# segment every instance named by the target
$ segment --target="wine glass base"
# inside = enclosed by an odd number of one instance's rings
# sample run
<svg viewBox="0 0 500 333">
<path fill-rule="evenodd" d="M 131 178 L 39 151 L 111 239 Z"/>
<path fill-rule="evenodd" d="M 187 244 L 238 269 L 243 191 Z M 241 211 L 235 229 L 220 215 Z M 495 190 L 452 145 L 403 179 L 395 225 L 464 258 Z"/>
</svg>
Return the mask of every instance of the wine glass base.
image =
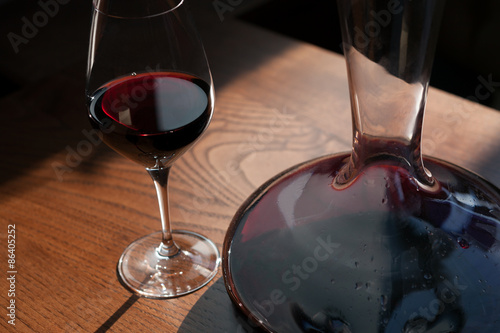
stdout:
<svg viewBox="0 0 500 333">
<path fill-rule="evenodd" d="M 171 298 L 191 293 L 201 288 L 211 281 L 216 274 L 220 263 L 219 251 L 213 242 L 203 236 L 193 232 L 181 230 L 173 230 L 172 234 L 174 240 L 180 250 L 177 254 L 171 257 L 160 256 L 157 250 L 162 238 L 162 232 L 157 232 L 143 237 L 130 244 L 123 253 L 118 263 L 118 275 L 126 286 L 139 295 L 150 298 Z"/>
<path fill-rule="evenodd" d="M 500 191 L 480 177 L 463 169 L 433 158 L 424 158 L 425 165 L 440 183 L 435 193 L 422 190 L 404 168 L 381 162 L 365 169 L 353 183 L 339 190 L 332 185 L 334 177 L 349 158 L 349 154 L 336 154 L 303 163 L 279 174 L 260 187 L 240 208 L 232 220 L 224 241 L 222 268 L 227 291 L 235 305 L 265 331 L 294 333 L 305 332 L 496 332 L 500 330 L 498 311 L 500 304 Z"/>
</svg>

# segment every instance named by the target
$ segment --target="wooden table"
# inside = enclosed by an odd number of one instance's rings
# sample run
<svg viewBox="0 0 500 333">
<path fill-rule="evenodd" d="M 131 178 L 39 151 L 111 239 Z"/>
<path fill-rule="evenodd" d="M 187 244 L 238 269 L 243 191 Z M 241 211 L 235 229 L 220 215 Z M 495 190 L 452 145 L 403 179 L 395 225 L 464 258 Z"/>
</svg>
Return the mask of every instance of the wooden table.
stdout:
<svg viewBox="0 0 500 333">
<path fill-rule="evenodd" d="M 191 295 L 169 300 L 153 300 L 136 297 L 123 287 L 117 279 L 116 264 L 124 248 L 135 239 L 160 228 L 153 184 L 143 169 L 119 156 L 97 140 L 90 130 L 83 101 L 84 62 L 79 62 L 0 100 L 1 123 L 0 168 L 0 210 L 1 262 L 0 297 L 3 311 L 0 328 L 21 332 L 258 332 L 247 320 L 235 311 L 226 293 L 221 273 L 206 287 Z M 246 197 L 268 178 L 287 167 L 317 156 L 350 149 L 351 120 L 344 60 L 340 55 L 229 19 L 212 24 L 203 33 L 216 87 L 216 109 L 212 124 L 200 142 L 176 163 L 171 174 L 171 206 L 174 227 L 198 231 L 209 237 L 221 248 L 225 233 L 233 214 Z M 431 88 L 425 122 L 424 153 L 441 157 L 479 173 L 500 186 L 500 114 L 496 111 Z M 10 225 L 15 225 L 15 267 L 9 269 L 7 239 Z M 6 307 L 11 299 L 15 300 L 16 312 L 15 329 L 7 323 Z M 15 270 L 15 297 L 8 296 L 9 283 L 6 278 L 9 270 Z"/>
</svg>

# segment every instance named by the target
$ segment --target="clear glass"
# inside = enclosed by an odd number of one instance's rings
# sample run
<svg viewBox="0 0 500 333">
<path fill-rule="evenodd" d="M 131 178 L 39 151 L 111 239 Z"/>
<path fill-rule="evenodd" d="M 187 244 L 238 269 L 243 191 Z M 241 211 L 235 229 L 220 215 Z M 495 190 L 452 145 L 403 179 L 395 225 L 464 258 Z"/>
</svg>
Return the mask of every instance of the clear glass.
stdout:
<svg viewBox="0 0 500 333">
<path fill-rule="evenodd" d="M 205 285 L 216 275 L 220 260 L 218 249 L 209 239 L 193 232 L 181 230 L 171 230 L 169 214 L 168 187 L 168 175 L 173 162 L 190 148 L 207 128 L 212 116 L 214 104 L 214 95 L 211 75 L 203 47 L 190 16 L 182 0 L 170 1 L 94 0 L 94 7 L 88 60 L 86 93 L 90 121 L 105 143 L 119 153 L 146 168 L 154 183 L 158 197 L 161 220 L 161 231 L 141 238 L 129 245 L 118 262 L 118 273 L 124 284 L 140 295 L 153 298 L 165 298 L 183 295 L 194 291 Z"/>
<path fill-rule="evenodd" d="M 223 253 L 223 273 L 228 293 L 236 305 L 267 332 L 405 332 L 500 332 L 498 310 L 500 303 L 500 191 L 484 179 L 464 169 L 421 153 L 421 137 L 428 84 L 443 1 L 338 0 L 349 83 L 353 128 L 352 151 L 318 158 L 293 167 L 271 179 L 250 196 L 233 218 L 224 242 Z"/>
</svg>

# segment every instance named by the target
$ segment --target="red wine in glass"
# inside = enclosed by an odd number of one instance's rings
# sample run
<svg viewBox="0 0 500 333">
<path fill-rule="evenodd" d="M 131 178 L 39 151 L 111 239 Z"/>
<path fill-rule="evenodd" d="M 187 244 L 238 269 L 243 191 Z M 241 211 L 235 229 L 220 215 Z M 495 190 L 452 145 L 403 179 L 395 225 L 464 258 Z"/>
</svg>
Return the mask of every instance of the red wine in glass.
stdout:
<svg viewBox="0 0 500 333">
<path fill-rule="evenodd" d="M 168 184 L 168 176 L 174 161 L 189 149 L 206 129 L 211 119 L 214 105 L 212 77 L 203 46 L 184 0 L 159 1 L 155 0 L 94 0 L 88 58 L 86 90 L 88 113 L 92 124 L 106 144 L 122 155 L 144 167 L 154 182 L 158 199 L 161 222 L 161 231 L 139 238 L 127 247 L 118 261 L 117 272 L 124 285 L 141 296 L 155 298 L 167 298 L 181 296 L 195 291 L 207 284 L 216 275 L 220 261 L 220 256 L 216 245 L 209 239 L 192 231 L 171 229 Z"/>
<path fill-rule="evenodd" d="M 169 164 L 191 146 L 204 131 L 210 122 L 213 110 L 209 84 L 193 75 L 173 72 L 146 72 L 127 76 L 107 83 L 88 98 L 89 115 L 94 127 L 98 129 L 106 143 L 115 150 L 128 158 L 149 168 L 153 168 L 160 160 L 164 164 Z"/>
</svg>

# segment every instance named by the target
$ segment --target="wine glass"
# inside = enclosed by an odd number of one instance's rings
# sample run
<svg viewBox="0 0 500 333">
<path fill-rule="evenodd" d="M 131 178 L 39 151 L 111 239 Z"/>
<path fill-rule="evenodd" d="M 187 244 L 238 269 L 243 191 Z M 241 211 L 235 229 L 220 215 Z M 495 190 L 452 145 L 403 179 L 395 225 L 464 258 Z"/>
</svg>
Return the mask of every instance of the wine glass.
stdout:
<svg viewBox="0 0 500 333">
<path fill-rule="evenodd" d="M 124 284 L 137 293 L 145 297 L 162 298 L 175 297 L 195 291 L 208 283 L 216 274 L 220 261 L 218 249 L 210 240 L 194 232 L 182 230 L 171 230 L 169 215 L 168 190 L 168 175 L 173 162 L 192 146 L 208 126 L 212 116 L 214 104 L 214 93 L 211 75 L 203 47 L 183 0 L 168 1 L 146 0 L 141 1 L 123 0 L 94 0 L 94 7 L 89 50 L 86 91 L 89 117 L 93 126 L 99 133 L 105 143 L 127 158 L 145 167 L 154 182 L 158 198 L 162 225 L 162 231 L 140 238 L 127 247 L 118 262 L 118 273 Z"/>
<path fill-rule="evenodd" d="M 435 158 L 421 156 L 422 125 L 431 66 L 443 1 L 338 0 L 338 5 L 349 84 L 353 127 L 352 151 L 318 158 L 293 167 L 272 178 L 247 199 L 233 218 L 224 242 L 223 253 L 223 273 L 228 293 L 238 308 L 268 332 L 406 332 L 500 332 L 500 190 L 482 178 L 462 168 Z"/>
</svg>

